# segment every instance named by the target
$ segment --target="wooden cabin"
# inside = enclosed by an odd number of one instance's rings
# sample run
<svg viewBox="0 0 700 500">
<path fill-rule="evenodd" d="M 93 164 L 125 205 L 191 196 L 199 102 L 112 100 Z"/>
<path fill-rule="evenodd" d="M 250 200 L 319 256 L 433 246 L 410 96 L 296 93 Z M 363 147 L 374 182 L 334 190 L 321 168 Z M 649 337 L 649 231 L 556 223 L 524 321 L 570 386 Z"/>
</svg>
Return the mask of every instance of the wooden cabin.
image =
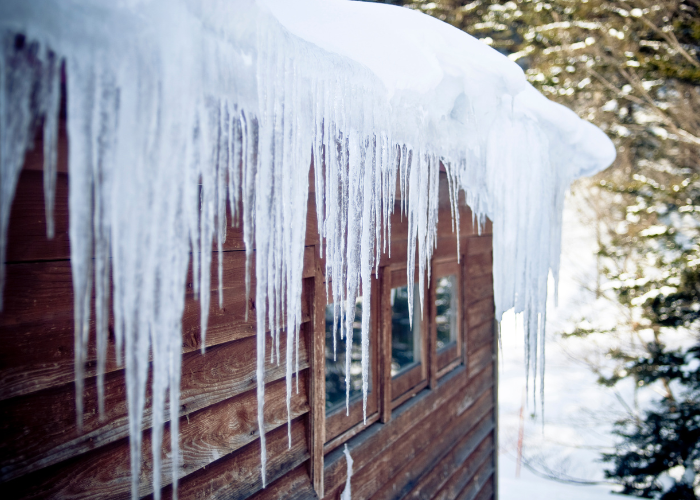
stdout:
<svg viewBox="0 0 700 500">
<path fill-rule="evenodd" d="M 379 279 L 373 280 L 370 386 L 366 425 L 362 421 L 362 398 L 352 386 L 349 416 L 345 413 L 343 343 L 338 342 L 338 362 L 333 361 L 332 307 L 328 307 L 313 193 L 309 192 L 303 291 L 303 324 L 300 338 L 299 393 L 292 398 L 292 447 L 288 449 L 284 367 L 267 361 L 265 414 L 268 461 L 268 488 L 262 489 L 255 383 L 255 315 L 245 322 L 245 256 L 242 232 L 230 228 L 224 250 L 224 308 L 218 308 L 218 281 L 212 277 L 212 299 L 205 355 L 200 353 L 199 308 L 189 280 L 183 321 L 180 444 L 183 460 L 178 491 L 181 499 L 208 498 L 339 498 L 346 481 L 345 443 L 353 459 L 352 498 L 452 498 L 485 500 L 496 497 L 497 424 L 497 381 L 490 221 L 479 235 L 466 204 L 461 199 L 460 260 L 452 227 L 446 175 L 443 171 L 437 247 L 422 317 L 414 315 L 414 327 L 408 325 L 406 289 L 407 222 L 397 206 L 391 224 L 391 256 L 381 256 Z M 0 315 L 0 498 L 128 498 L 130 494 L 130 462 L 125 380 L 111 344 L 105 379 L 105 419 L 98 418 L 94 337 L 85 370 L 85 421 L 82 433 L 76 428 L 73 339 L 73 305 L 68 223 L 67 140 L 64 122 L 60 133 L 55 238 L 47 241 L 44 210 L 41 137 L 28 155 L 18 183 L 9 226 L 4 308 Z M 147 401 L 139 495 L 152 497 L 150 409 Z M 169 467 L 169 436 L 166 424 L 163 455 L 165 472 Z M 163 472 L 163 498 L 171 498 L 170 474 Z"/>
</svg>

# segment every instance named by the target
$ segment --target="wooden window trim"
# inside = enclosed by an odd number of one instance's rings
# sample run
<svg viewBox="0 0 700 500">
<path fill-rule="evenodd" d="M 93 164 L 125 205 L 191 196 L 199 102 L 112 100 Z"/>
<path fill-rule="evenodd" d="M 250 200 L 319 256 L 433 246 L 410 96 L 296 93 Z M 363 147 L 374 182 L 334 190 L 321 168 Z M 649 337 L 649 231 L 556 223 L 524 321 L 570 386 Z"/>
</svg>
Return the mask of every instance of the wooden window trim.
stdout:
<svg viewBox="0 0 700 500">
<path fill-rule="evenodd" d="M 437 261 L 432 263 L 431 284 L 428 296 L 429 300 L 430 321 L 431 353 L 432 361 L 430 365 L 431 372 L 430 383 L 431 388 L 436 387 L 439 378 L 459 365 L 463 363 L 463 341 L 464 335 L 462 289 L 463 285 L 462 274 L 462 267 L 456 258 L 446 261 Z M 435 303 L 437 284 L 437 279 L 454 274 L 457 281 L 456 291 L 457 315 L 456 322 L 457 328 L 456 339 L 447 346 L 440 350 L 437 349 L 437 325 L 436 320 L 437 312 Z"/>
<path fill-rule="evenodd" d="M 323 263 L 320 257 L 320 246 L 316 246 L 315 251 L 315 272 L 313 285 L 306 284 L 313 290 L 312 313 L 314 327 L 312 336 L 313 340 L 312 344 L 310 398 L 311 408 L 309 413 L 310 423 L 309 427 L 310 459 L 310 477 L 315 491 L 320 498 L 324 496 L 324 444 L 326 440 L 325 402 L 325 297 Z"/>
<path fill-rule="evenodd" d="M 392 338 L 391 306 L 390 297 L 391 289 L 407 285 L 406 267 L 397 265 L 384 268 L 382 275 L 382 306 L 381 315 L 384 320 L 382 324 L 382 333 L 384 349 L 382 354 L 384 391 L 383 397 L 382 422 L 389 421 L 391 410 L 426 387 L 428 379 L 429 346 L 428 337 L 428 311 L 424 310 L 421 321 L 421 348 L 420 363 L 393 377 L 391 373 L 392 350 L 391 346 Z M 415 283 L 418 283 L 418 269 L 416 269 L 414 276 Z"/>
<path fill-rule="evenodd" d="M 344 405 L 325 416 L 325 427 L 324 454 L 341 444 L 374 421 L 378 418 L 379 397 L 381 381 L 381 376 L 379 372 L 379 335 L 374 334 L 380 329 L 380 322 L 375 311 L 379 311 L 379 283 L 373 278 L 371 288 L 370 307 L 372 311 L 370 329 L 370 366 L 371 388 L 367 398 L 367 423 L 363 423 L 363 403 L 362 398 L 351 401 L 348 416 Z M 325 318 L 323 324 L 324 343 L 323 348 L 325 361 Z M 325 412 L 325 366 L 324 368 L 324 414 Z M 361 339 L 353 339 L 354 343 Z M 327 299 L 326 304 L 331 302 Z"/>
<path fill-rule="evenodd" d="M 334 438 L 325 443 L 323 447 L 323 453 L 326 454 L 334 450 L 376 422 L 380 420 L 380 414 L 376 412 L 372 415 L 367 417 L 367 422 L 363 423 L 362 421 L 343 432 Z"/>
</svg>

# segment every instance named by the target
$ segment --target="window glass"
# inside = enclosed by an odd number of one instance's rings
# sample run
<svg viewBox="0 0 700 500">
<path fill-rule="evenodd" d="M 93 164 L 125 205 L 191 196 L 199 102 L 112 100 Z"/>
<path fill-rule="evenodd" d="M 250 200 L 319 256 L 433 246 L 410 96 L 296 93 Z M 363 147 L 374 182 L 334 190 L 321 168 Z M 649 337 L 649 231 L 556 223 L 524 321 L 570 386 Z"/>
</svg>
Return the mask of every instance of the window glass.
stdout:
<svg viewBox="0 0 700 500">
<path fill-rule="evenodd" d="M 407 369 L 419 363 L 421 358 L 421 334 L 420 301 L 418 284 L 414 288 L 412 326 L 409 315 L 408 289 L 406 286 L 391 289 L 392 328 L 392 352 L 391 375 L 395 376 Z"/>
<path fill-rule="evenodd" d="M 336 326 L 336 349 L 334 354 L 333 324 L 334 320 L 334 304 L 328 304 L 325 310 L 325 343 L 326 371 L 325 375 L 326 383 L 326 413 L 330 413 L 336 409 L 345 406 L 346 394 L 346 384 L 345 380 L 346 368 L 346 346 L 345 335 L 341 340 L 341 325 L 345 325 L 345 317 L 344 310 L 339 311 Z M 353 324 L 353 342 L 351 354 L 350 375 L 350 400 L 362 397 L 361 337 L 362 313 L 362 297 L 358 297 L 355 306 L 355 318 Z M 369 389 L 371 390 L 371 376 Z"/>
<path fill-rule="evenodd" d="M 443 349 L 457 339 L 457 282 L 456 275 L 452 275 L 438 278 L 436 284 L 435 297 L 436 313 L 435 320 L 437 332 L 437 350 Z"/>
</svg>

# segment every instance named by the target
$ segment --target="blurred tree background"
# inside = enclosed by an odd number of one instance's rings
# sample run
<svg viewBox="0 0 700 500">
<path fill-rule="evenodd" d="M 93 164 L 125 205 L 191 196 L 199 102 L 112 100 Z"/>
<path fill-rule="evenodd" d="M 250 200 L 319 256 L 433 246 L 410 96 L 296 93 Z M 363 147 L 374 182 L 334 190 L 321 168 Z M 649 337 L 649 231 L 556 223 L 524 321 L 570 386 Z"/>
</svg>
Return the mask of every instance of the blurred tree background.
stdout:
<svg viewBox="0 0 700 500">
<path fill-rule="evenodd" d="M 614 452 L 604 455 L 608 477 L 623 486 L 624 493 L 650 498 L 696 498 L 700 480 L 700 293 L 700 0 L 664 1 L 629 0 L 471 1 L 449 0 L 415 2 L 388 1 L 430 14 L 467 32 L 519 63 L 532 85 L 549 98 L 567 106 L 605 131 L 617 146 L 618 158 L 612 167 L 591 180 L 581 181 L 575 188 L 583 193 L 593 211 L 599 250 L 597 294 L 614 302 L 619 312 L 615 324 L 596 324 L 596 318 L 587 318 L 568 336 L 585 337 L 604 335 L 617 339 L 600 364 L 591 366 L 603 385 L 613 386 L 631 378 L 639 391 L 655 391 L 651 403 L 627 408 L 627 415 L 615 424 L 619 442 Z"/>
</svg>

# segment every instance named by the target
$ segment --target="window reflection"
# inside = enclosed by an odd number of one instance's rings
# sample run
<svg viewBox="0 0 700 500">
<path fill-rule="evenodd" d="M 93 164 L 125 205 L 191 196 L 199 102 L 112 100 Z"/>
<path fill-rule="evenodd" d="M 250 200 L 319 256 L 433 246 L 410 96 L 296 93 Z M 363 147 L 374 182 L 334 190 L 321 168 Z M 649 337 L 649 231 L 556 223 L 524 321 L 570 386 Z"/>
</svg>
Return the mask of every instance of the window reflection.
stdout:
<svg viewBox="0 0 700 500">
<path fill-rule="evenodd" d="M 392 353 L 391 374 L 394 376 L 419 363 L 421 358 L 421 329 L 420 306 L 419 289 L 417 283 L 414 287 L 413 300 L 413 316 L 412 327 L 409 318 L 409 309 L 408 286 L 391 288 L 392 330 Z"/>
<path fill-rule="evenodd" d="M 451 275 L 437 279 L 435 294 L 436 315 L 435 320 L 437 332 L 437 349 L 441 350 L 457 340 L 457 282 L 456 275 Z"/>
<path fill-rule="evenodd" d="M 345 317 L 344 310 L 339 311 L 336 326 L 336 351 L 334 356 L 333 326 L 334 318 L 334 304 L 328 304 L 325 310 L 325 345 L 326 367 L 325 371 L 326 389 L 326 400 L 325 407 L 327 414 L 339 408 L 344 407 L 346 398 L 346 385 L 345 381 L 346 365 L 346 343 L 345 338 L 341 339 L 341 325 L 345 325 Z M 350 401 L 362 396 L 361 337 L 362 313 L 362 297 L 358 297 L 355 306 L 355 318 L 353 324 L 353 342 L 351 354 L 350 375 Z M 371 392 L 371 366 L 370 368 L 370 388 Z"/>
</svg>

